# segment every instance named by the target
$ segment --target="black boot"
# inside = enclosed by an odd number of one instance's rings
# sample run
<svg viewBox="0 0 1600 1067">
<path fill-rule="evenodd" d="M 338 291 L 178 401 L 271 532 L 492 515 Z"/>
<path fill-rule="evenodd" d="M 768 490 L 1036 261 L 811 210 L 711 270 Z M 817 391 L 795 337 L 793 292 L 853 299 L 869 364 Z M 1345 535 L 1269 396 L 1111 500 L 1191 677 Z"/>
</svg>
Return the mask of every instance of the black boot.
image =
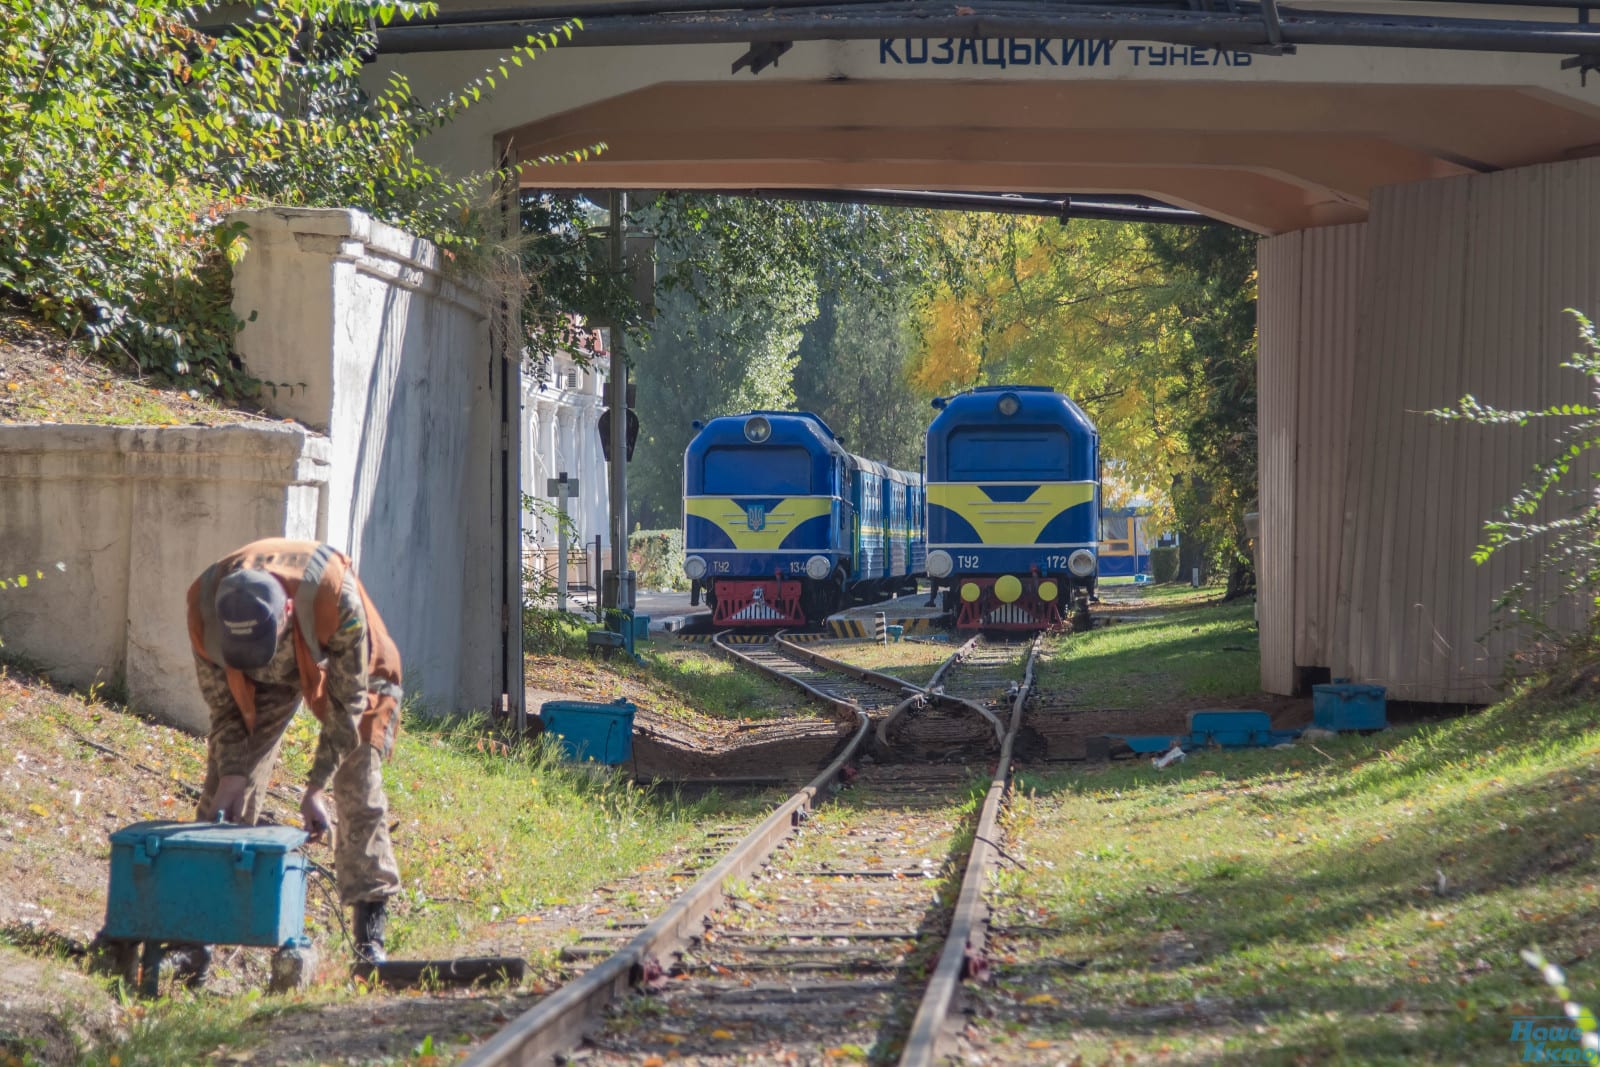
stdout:
<svg viewBox="0 0 1600 1067">
<path fill-rule="evenodd" d="M 166 958 L 172 961 L 174 977 L 188 989 L 197 990 L 203 987 L 208 978 L 212 960 L 212 948 L 204 944 L 191 943 L 167 947 Z"/>
<path fill-rule="evenodd" d="M 361 901 L 354 904 L 354 936 L 358 960 L 374 964 L 386 962 L 384 946 L 387 918 L 386 900 L 380 899 L 373 901 Z"/>
</svg>

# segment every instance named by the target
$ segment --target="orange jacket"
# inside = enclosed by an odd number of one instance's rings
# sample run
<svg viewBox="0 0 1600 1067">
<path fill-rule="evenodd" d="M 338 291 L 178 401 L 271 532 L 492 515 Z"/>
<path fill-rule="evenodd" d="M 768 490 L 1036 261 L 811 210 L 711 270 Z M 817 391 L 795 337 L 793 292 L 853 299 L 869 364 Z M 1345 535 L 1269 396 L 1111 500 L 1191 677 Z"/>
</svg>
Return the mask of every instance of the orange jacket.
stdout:
<svg viewBox="0 0 1600 1067">
<path fill-rule="evenodd" d="M 348 575 L 363 603 L 368 640 L 366 707 L 346 709 L 359 717 L 359 736 L 388 756 L 393 741 L 391 727 L 401 695 L 401 666 L 399 652 L 356 575 L 349 558 L 328 545 L 273 537 L 248 544 L 208 567 L 187 590 L 188 623 L 192 646 L 199 657 L 224 668 L 230 690 L 250 731 L 256 720 L 255 684 L 241 671 L 225 667 L 217 651 L 220 631 L 215 614 L 215 589 L 221 577 L 239 568 L 263 569 L 278 578 L 294 606 L 292 631 L 303 697 L 319 720 L 324 720 L 328 712 L 326 644 L 339 625 L 339 593 Z"/>
</svg>

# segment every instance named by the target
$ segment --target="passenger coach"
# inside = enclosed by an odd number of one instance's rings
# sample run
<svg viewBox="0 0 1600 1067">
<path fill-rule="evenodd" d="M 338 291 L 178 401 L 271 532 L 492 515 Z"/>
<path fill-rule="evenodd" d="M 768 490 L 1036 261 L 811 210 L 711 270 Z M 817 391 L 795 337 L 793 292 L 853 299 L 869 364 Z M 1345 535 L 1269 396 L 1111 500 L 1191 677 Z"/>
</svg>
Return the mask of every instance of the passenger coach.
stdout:
<svg viewBox="0 0 1600 1067">
<path fill-rule="evenodd" d="M 915 586 L 926 554 L 921 532 L 921 477 L 848 453 L 820 417 L 807 412 L 753 412 L 746 415 L 719 417 L 701 427 L 685 452 L 684 511 L 685 572 L 691 581 L 691 604 L 697 604 L 704 593 L 715 625 L 770 626 L 818 622 L 839 609 L 847 597 L 878 595 Z"/>
<path fill-rule="evenodd" d="M 927 574 L 945 589 L 945 607 L 954 612 L 957 629 L 984 628 L 1034 630 L 1061 624 L 1065 612 L 1078 610 L 1086 620 L 1088 599 L 1095 592 L 1099 533 L 1100 465 L 1098 433 L 1084 412 L 1070 398 L 1041 386 L 985 386 L 933 404 L 942 410 L 929 427 L 926 450 Z"/>
</svg>

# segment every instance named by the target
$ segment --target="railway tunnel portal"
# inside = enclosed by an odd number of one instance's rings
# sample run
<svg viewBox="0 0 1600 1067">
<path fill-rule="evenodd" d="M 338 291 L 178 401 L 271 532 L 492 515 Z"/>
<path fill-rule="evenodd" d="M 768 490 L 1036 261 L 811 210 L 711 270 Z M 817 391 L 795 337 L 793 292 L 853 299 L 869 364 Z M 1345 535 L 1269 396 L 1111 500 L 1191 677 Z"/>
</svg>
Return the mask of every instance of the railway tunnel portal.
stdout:
<svg viewBox="0 0 1600 1067">
<path fill-rule="evenodd" d="M 423 97 L 466 82 L 531 32 L 576 13 L 586 28 L 510 77 L 429 143 L 434 157 L 463 172 L 605 143 L 590 160 L 523 168 L 525 187 L 616 189 L 973 191 L 1034 194 L 1192 211 L 1259 233 L 1260 614 L 1263 689 L 1287 694 L 1319 673 L 1388 685 L 1394 700 L 1487 701 L 1511 651 L 1510 636 L 1491 632 L 1490 603 L 1529 560 L 1507 557 L 1480 568 L 1469 559 L 1484 521 L 1512 492 L 1545 446 L 1535 432 L 1440 424 L 1421 413 L 1471 392 L 1504 407 L 1529 407 L 1583 396 L 1583 380 L 1557 366 L 1578 342 L 1567 308 L 1600 309 L 1600 85 L 1586 85 L 1600 42 L 1580 5 L 1325 2 L 1317 12 L 1259 4 L 1068 6 L 1038 2 L 766 4 L 760 8 L 657 0 L 592 0 L 584 5 L 447 0 L 433 19 L 382 30 L 374 77 L 400 70 Z"/>
</svg>

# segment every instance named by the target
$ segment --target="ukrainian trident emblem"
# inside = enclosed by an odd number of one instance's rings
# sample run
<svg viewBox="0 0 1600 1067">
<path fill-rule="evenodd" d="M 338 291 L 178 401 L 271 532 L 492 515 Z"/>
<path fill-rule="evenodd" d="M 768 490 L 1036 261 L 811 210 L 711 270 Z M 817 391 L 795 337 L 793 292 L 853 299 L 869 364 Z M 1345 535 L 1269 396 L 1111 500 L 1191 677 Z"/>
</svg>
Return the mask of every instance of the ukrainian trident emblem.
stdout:
<svg viewBox="0 0 1600 1067">
<path fill-rule="evenodd" d="M 766 510 L 764 504 L 751 504 L 746 506 L 746 518 L 748 529 L 753 532 L 760 532 L 765 528 Z"/>
</svg>

